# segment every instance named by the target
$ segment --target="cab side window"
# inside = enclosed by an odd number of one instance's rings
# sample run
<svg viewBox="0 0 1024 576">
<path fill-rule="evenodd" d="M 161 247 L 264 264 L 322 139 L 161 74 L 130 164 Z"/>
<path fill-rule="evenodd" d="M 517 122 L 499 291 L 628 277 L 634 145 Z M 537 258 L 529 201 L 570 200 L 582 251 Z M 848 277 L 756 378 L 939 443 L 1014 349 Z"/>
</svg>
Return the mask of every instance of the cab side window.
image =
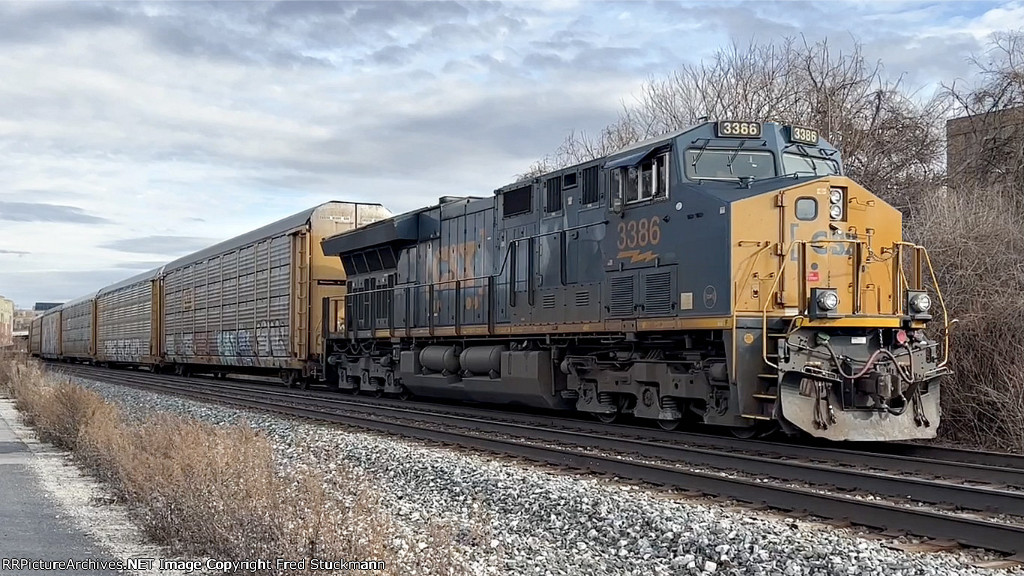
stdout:
<svg viewBox="0 0 1024 576">
<path fill-rule="evenodd" d="M 663 154 L 644 162 L 640 166 L 640 183 L 639 200 L 643 200 L 655 198 L 662 198 L 667 196 L 668 184 L 668 154 Z"/>
<path fill-rule="evenodd" d="M 610 188 L 613 195 L 618 195 L 626 203 L 630 203 L 668 197 L 668 154 L 661 155 L 645 161 L 636 166 L 625 167 L 612 170 L 610 174 Z"/>
</svg>

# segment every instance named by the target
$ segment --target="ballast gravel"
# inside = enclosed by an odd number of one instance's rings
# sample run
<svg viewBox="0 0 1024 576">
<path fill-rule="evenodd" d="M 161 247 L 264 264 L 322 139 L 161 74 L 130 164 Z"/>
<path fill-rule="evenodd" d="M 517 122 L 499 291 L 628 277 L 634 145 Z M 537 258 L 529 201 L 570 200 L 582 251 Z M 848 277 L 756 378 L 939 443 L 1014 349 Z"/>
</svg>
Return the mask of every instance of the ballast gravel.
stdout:
<svg viewBox="0 0 1024 576">
<path fill-rule="evenodd" d="M 768 575 L 823 575 L 866 574 L 890 576 L 972 574 L 986 575 L 1023 574 L 1024 569 L 992 570 L 971 565 L 980 559 L 974 552 L 911 553 L 887 548 L 883 541 L 863 538 L 854 531 L 720 504 L 703 499 L 687 499 L 605 480 L 556 473 L 502 459 L 366 433 L 197 402 L 80 378 L 80 382 L 121 406 L 128 416 L 141 417 L 154 412 L 177 413 L 216 424 L 245 423 L 268 434 L 284 467 L 318 469 L 327 480 L 347 467 L 372 479 L 381 492 L 381 504 L 391 512 L 415 546 L 429 545 L 427 525 L 439 522 L 452 528 L 454 539 L 474 574 L 557 575 L 679 575 L 702 574 Z"/>
</svg>

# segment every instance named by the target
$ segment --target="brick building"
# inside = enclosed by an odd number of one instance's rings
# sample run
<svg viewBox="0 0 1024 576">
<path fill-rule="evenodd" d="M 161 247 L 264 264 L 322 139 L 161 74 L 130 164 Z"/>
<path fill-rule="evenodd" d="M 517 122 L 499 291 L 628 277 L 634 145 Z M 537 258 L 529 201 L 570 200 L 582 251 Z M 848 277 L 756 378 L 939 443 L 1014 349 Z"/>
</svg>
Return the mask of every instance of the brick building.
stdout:
<svg viewBox="0 0 1024 576">
<path fill-rule="evenodd" d="M 947 146 L 947 173 L 952 184 L 975 183 L 990 184 L 1005 184 L 1020 188 L 1020 177 L 1024 175 L 1024 106 L 1009 109 L 948 120 L 946 124 Z"/>
</svg>

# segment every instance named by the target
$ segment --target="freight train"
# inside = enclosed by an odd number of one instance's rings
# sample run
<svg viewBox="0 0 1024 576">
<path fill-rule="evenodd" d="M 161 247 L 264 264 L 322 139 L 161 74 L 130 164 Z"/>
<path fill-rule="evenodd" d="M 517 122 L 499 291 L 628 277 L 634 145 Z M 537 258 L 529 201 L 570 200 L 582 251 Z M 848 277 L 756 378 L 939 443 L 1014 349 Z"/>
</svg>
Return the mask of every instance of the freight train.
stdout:
<svg viewBox="0 0 1024 576">
<path fill-rule="evenodd" d="M 925 249 L 902 240 L 901 213 L 844 175 L 841 154 L 812 129 L 773 122 L 709 121 L 626 148 L 608 156 L 504 186 L 488 197 L 444 197 L 435 205 L 392 217 L 381 205 L 332 203 L 309 210 L 49 311 L 32 327 L 32 353 L 47 358 L 222 374 L 278 372 L 286 383 L 320 381 L 335 389 L 378 395 L 435 397 L 583 412 L 608 422 L 624 415 L 653 421 L 669 430 L 685 422 L 718 426 L 744 437 L 780 430 L 834 440 L 898 440 L 934 437 L 939 418 L 940 381 L 947 372 L 949 319 Z M 930 337 L 924 329 L 938 322 L 941 338 Z"/>
</svg>

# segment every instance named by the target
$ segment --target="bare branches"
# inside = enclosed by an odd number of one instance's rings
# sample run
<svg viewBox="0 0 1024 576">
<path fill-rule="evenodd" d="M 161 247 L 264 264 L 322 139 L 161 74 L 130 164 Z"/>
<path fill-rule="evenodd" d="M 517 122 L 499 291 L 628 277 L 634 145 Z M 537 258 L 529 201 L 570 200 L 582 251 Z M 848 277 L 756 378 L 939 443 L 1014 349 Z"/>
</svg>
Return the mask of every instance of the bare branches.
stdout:
<svg viewBox="0 0 1024 576">
<path fill-rule="evenodd" d="M 848 172 L 870 188 L 880 190 L 887 199 L 900 206 L 910 205 L 902 191 L 908 188 L 905 182 L 934 178 L 941 167 L 942 139 L 939 100 L 921 105 L 906 95 L 900 80 L 885 80 L 881 64 L 867 62 L 858 43 L 849 52 L 835 51 L 826 39 L 816 43 L 790 38 L 777 43 L 740 45 L 733 44 L 715 53 L 709 61 L 684 66 L 663 77 L 649 79 L 632 105 L 624 106 L 617 120 L 593 137 L 572 132 L 560 147 L 535 167 L 559 168 L 599 157 L 633 143 L 694 124 L 703 118 L 718 119 L 724 118 L 773 120 L 815 127 L 844 154 Z"/>
<path fill-rule="evenodd" d="M 1024 177 L 1024 102 L 1024 31 L 998 33 L 993 35 L 986 59 L 976 56 L 971 60 L 978 72 L 976 84 L 972 87 L 954 82 L 944 87 L 946 96 L 957 115 L 964 116 L 951 122 L 948 161 L 948 170 L 951 180 L 958 183 L 971 182 L 989 186 L 1005 192 L 1011 198 L 1020 199 L 1022 190 L 1021 182 Z"/>
</svg>

